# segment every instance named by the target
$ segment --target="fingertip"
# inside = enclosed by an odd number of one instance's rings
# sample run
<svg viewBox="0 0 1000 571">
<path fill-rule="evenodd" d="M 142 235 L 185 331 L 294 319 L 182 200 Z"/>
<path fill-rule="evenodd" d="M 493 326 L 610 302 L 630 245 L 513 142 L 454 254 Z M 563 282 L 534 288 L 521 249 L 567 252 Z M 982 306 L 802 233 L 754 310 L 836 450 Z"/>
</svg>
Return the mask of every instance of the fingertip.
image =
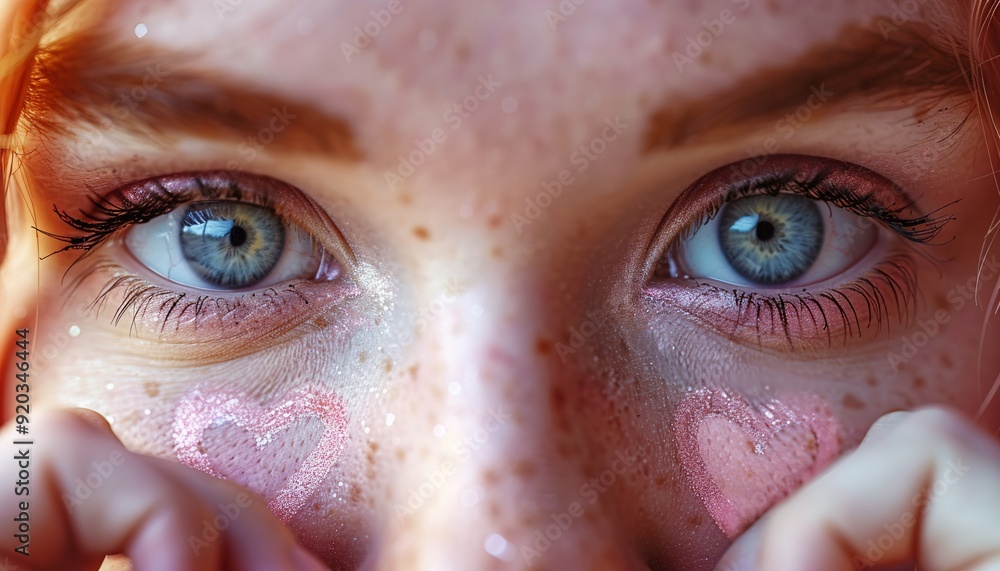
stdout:
<svg viewBox="0 0 1000 571">
<path fill-rule="evenodd" d="M 880 440 L 893 429 L 904 421 L 913 413 L 909 411 L 900 410 L 887 413 L 877 419 L 868 430 L 864 438 L 859 446 L 869 445 Z"/>
<path fill-rule="evenodd" d="M 303 547 L 296 545 L 290 556 L 296 569 L 300 571 L 328 571 L 328 567 L 324 564 L 314 555 Z"/>
<path fill-rule="evenodd" d="M 91 409 L 83 408 L 70 408 L 65 411 L 85 422 L 92 427 L 102 432 L 114 435 L 113 429 L 105 417 L 99 413 Z"/>
</svg>

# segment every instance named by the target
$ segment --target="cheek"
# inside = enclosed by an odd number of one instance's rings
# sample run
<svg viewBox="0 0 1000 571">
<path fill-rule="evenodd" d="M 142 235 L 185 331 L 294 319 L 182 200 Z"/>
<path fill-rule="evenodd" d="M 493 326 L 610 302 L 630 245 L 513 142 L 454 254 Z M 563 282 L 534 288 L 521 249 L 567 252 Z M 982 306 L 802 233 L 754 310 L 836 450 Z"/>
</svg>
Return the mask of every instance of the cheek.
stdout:
<svg viewBox="0 0 1000 571">
<path fill-rule="evenodd" d="M 700 389 L 681 400 L 674 417 L 675 443 L 686 479 L 717 525 L 730 539 L 734 538 L 775 503 L 799 487 L 828 465 L 839 455 L 841 447 L 839 426 L 825 402 L 813 395 L 791 394 L 752 403 L 730 390 Z"/>
<path fill-rule="evenodd" d="M 324 483 L 344 452 L 347 436 L 347 415 L 339 399 L 334 395 L 321 389 L 301 389 L 279 396 L 271 406 L 262 406 L 242 394 L 222 392 L 205 392 L 196 388 L 183 397 L 175 411 L 172 433 L 175 455 L 180 462 L 217 477 L 233 480 L 256 492 L 267 501 L 272 512 L 286 522 L 291 522 Z"/>
</svg>

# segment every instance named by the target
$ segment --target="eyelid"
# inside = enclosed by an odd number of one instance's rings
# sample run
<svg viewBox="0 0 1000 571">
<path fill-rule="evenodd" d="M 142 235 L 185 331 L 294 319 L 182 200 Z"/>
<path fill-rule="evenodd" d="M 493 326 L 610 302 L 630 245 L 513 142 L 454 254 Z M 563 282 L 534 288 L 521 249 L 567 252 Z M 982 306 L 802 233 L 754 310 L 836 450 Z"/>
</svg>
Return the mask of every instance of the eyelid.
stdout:
<svg viewBox="0 0 1000 571">
<path fill-rule="evenodd" d="M 728 164 L 703 176 L 681 193 L 667 211 L 656 230 L 656 237 L 647 250 L 643 271 L 646 282 L 652 278 L 662 254 L 688 231 L 698 228 L 707 218 L 715 215 L 724 203 L 738 197 L 764 193 L 769 190 L 765 185 L 783 179 L 787 183 L 792 172 L 796 181 L 821 180 L 822 184 L 834 187 L 849 187 L 866 200 L 856 200 L 852 203 L 824 201 L 866 217 L 873 218 L 910 240 L 928 243 L 935 239 L 945 224 L 952 220 L 954 216 L 936 216 L 940 211 L 954 204 L 957 200 L 927 213 L 921 211 L 903 188 L 869 169 L 830 158 L 787 154 L 752 158 Z M 868 213 L 857 212 L 867 204 Z"/>
<path fill-rule="evenodd" d="M 62 211 L 56 210 L 62 220 L 79 232 L 84 232 L 79 226 L 112 221 L 119 216 L 127 218 L 92 240 L 77 236 L 64 236 L 38 229 L 45 234 L 69 245 L 49 255 L 72 249 L 85 249 L 83 257 L 105 240 L 138 223 L 146 222 L 169 212 L 186 203 L 204 200 L 234 200 L 251 202 L 270 208 L 282 218 L 291 221 L 316 238 L 320 245 L 340 262 L 342 274 L 353 280 L 357 264 L 357 259 L 344 235 L 321 207 L 302 191 L 286 183 L 266 176 L 230 171 L 206 171 L 179 173 L 144 179 L 120 187 L 104 195 L 91 197 L 93 208 L 82 213 L 87 220 L 80 220 Z"/>
</svg>

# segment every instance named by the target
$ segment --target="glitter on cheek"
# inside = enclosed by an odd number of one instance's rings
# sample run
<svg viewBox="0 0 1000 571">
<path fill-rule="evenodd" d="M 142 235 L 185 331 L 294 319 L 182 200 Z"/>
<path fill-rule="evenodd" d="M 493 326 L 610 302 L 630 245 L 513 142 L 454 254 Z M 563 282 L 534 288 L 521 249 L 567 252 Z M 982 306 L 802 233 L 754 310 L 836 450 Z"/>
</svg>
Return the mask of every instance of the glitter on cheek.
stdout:
<svg viewBox="0 0 1000 571">
<path fill-rule="evenodd" d="M 258 453 L 275 444 L 275 436 L 301 418 L 314 417 L 323 424 L 322 436 L 302 463 L 294 471 L 292 476 L 268 503 L 268 508 L 286 523 L 301 510 L 321 485 L 343 452 L 347 436 L 346 413 L 339 399 L 331 393 L 305 389 L 293 392 L 272 408 L 266 409 L 240 395 L 226 392 L 206 393 L 196 387 L 183 398 L 175 412 L 172 430 L 175 454 L 181 463 L 222 479 L 227 479 L 227 475 L 220 472 L 204 446 L 205 432 L 211 428 L 218 428 L 231 423 L 252 434 Z"/>
<path fill-rule="evenodd" d="M 677 448 L 685 476 L 695 494 L 700 498 L 720 529 L 731 539 L 735 538 L 773 505 L 805 483 L 833 461 L 840 454 L 840 429 L 824 400 L 812 395 L 787 395 L 753 406 L 738 395 L 722 390 L 697 390 L 681 402 L 675 414 L 674 425 Z"/>
</svg>

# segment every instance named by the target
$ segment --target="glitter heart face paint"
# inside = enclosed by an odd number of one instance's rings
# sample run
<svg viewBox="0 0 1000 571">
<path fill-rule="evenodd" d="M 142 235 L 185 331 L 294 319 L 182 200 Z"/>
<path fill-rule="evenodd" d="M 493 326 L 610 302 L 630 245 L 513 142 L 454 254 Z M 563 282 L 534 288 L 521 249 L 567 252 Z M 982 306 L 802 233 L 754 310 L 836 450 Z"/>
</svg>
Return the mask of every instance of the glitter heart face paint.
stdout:
<svg viewBox="0 0 1000 571">
<path fill-rule="evenodd" d="M 334 394 L 312 390 L 298 390 L 282 398 L 271 408 L 261 407 L 242 395 L 227 392 L 205 393 L 197 387 L 183 398 L 175 412 L 173 427 L 174 450 L 178 460 L 186 465 L 223 479 L 231 479 L 255 491 L 267 500 L 269 509 L 287 523 L 296 515 L 321 485 L 343 452 L 347 435 L 346 413 L 339 399 Z M 318 437 L 306 438 L 301 433 L 318 433 Z M 320 424 L 309 431 L 310 421 Z M 312 449 L 308 450 L 309 440 L 314 441 Z M 290 477 L 285 473 L 290 467 L 292 471 Z"/>
<path fill-rule="evenodd" d="M 703 503 L 720 529 L 731 539 L 739 535 L 773 505 L 816 475 L 840 454 L 840 441 L 838 424 L 822 398 L 806 395 L 790 395 L 753 405 L 737 395 L 721 390 L 703 390 L 695 392 L 682 401 L 677 410 L 674 423 L 677 447 L 687 481 Z"/>
</svg>

